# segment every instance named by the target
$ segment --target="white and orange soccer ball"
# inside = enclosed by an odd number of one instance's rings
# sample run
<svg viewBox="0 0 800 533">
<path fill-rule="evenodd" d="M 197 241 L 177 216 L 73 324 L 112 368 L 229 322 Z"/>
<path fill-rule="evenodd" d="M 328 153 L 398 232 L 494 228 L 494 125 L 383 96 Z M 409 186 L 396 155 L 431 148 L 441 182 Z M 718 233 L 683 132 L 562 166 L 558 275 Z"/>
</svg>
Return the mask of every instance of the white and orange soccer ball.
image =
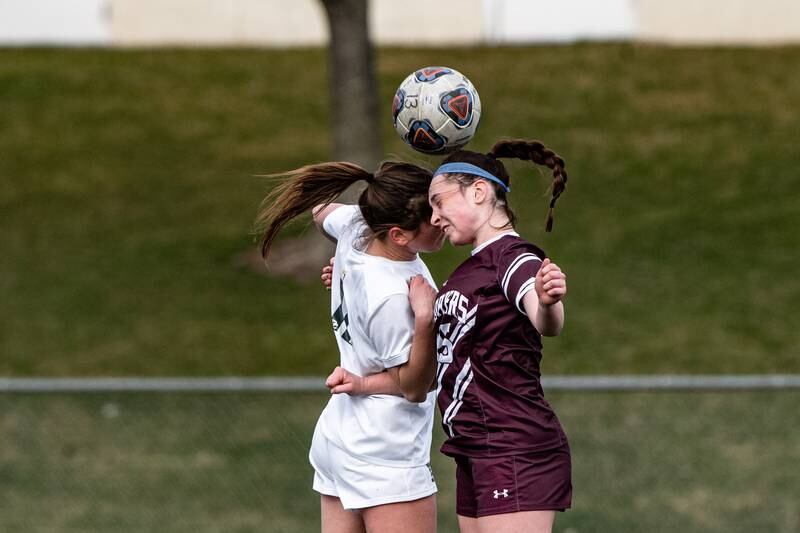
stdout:
<svg viewBox="0 0 800 533">
<path fill-rule="evenodd" d="M 437 66 L 421 68 L 409 75 L 400 85 L 394 97 L 392 111 L 395 129 L 404 141 L 418 151 L 429 154 L 441 154 L 453 151 L 466 145 L 475 134 L 481 115 L 481 102 L 477 91 L 468 78 L 452 68 Z"/>
</svg>

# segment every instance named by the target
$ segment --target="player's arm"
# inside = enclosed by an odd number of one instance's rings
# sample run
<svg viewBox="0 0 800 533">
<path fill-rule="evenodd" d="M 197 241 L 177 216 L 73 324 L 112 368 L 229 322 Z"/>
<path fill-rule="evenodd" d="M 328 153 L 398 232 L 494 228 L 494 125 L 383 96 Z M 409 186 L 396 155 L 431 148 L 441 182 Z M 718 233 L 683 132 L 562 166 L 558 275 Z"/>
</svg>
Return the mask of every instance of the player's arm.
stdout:
<svg viewBox="0 0 800 533">
<path fill-rule="evenodd" d="M 332 394 L 337 394 L 344 393 L 352 395 L 363 395 L 382 394 L 398 396 L 403 396 L 403 393 L 399 387 L 396 380 L 386 371 L 378 373 L 361 376 L 352 373 L 341 367 L 337 366 L 328 377 L 325 384 L 330 390 Z"/>
<path fill-rule="evenodd" d="M 399 384 L 399 370 L 395 372 L 386 371 L 362 376 L 357 375 L 337 365 L 327 378 L 325 384 L 332 394 L 367 395 L 380 394 L 406 397 Z M 433 378 L 427 392 L 431 392 L 436 389 L 436 382 Z"/>
<path fill-rule="evenodd" d="M 433 315 L 433 308 L 436 292 L 425 280 L 422 276 L 417 276 L 409 282 L 409 299 L 414 317 L 404 316 L 408 309 L 408 304 L 395 299 L 385 303 L 380 312 L 372 318 L 378 326 L 372 336 L 387 353 L 393 354 L 397 351 L 398 355 L 392 355 L 387 358 L 390 362 L 393 357 L 403 357 L 403 362 L 390 367 L 386 371 L 365 376 L 358 376 L 340 367 L 335 368 L 325 383 L 332 393 L 345 393 L 353 395 L 386 394 L 401 396 L 412 402 L 422 402 L 426 400 L 428 392 L 435 389 L 436 354 Z M 409 328 L 413 328 L 413 336 L 409 334 Z M 384 334 L 388 338 L 378 338 Z"/>
<path fill-rule="evenodd" d="M 432 389 L 436 369 L 435 344 L 435 336 L 433 332 L 433 321 L 428 322 L 415 319 L 415 329 L 409 361 L 405 364 L 387 369 L 386 373 L 390 376 L 405 399 L 409 401 L 418 403 L 423 402 L 427 399 L 427 395 Z"/>
<path fill-rule="evenodd" d="M 537 272 L 535 280 L 535 290 L 531 290 L 524 294 L 522 302 L 529 319 L 538 332 L 544 336 L 557 336 L 562 330 L 564 323 L 564 306 L 562 300 L 567 291 L 566 276 L 557 265 L 546 258 Z"/>
<path fill-rule="evenodd" d="M 337 209 L 346 204 L 339 203 L 332 203 L 328 204 L 322 204 L 315 206 L 312 210 L 313 219 L 320 232 L 331 241 L 336 242 L 336 239 L 325 231 L 324 226 L 324 222 L 327 217 Z"/>
<path fill-rule="evenodd" d="M 434 328 L 433 309 L 436 296 L 436 290 L 428 284 L 424 277 L 417 275 L 409 281 L 409 299 L 414 315 L 414 333 L 408 361 L 401 365 L 387 369 L 389 374 L 393 377 L 398 387 L 408 401 L 419 403 L 425 401 L 434 381 L 436 370 L 436 349 Z"/>
</svg>

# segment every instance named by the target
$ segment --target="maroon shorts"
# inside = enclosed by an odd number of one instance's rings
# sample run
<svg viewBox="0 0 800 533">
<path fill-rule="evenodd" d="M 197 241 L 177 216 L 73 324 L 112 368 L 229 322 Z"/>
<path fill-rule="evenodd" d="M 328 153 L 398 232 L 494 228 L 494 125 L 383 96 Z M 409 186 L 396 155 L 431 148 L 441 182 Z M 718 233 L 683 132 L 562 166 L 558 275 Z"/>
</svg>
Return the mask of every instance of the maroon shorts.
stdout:
<svg viewBox="0 0 800 533">
<path fill-rule="evenodd" d="M 563 511 L 571 506 L 572 487 L 571 482 L 571 461 L 569 447 L 566 445 L 555 450 L 490 458 L 479 458 L 456 456 L 457 504 L 457 513 L 462 516 L 475 518 L 484 516 L 522 511 L 551 510 Z"/>
</svg>

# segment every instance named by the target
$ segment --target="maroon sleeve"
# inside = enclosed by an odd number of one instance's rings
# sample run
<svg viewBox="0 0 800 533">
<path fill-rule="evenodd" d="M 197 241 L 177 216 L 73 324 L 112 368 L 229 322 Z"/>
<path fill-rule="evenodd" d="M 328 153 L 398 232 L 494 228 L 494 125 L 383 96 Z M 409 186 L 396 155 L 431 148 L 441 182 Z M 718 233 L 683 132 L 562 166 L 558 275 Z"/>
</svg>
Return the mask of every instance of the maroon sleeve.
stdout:
<svg viewBox="0 0 800 533">
<path fill-rule="evenodd" d="M 518 241 L 501 250 L 498 259 L 498 281 L 507 300 L 519 310 L 522 314 L 526 314 L 522 302 L 523 296 L 528 292 L 535 289 L 535 277 L 545 256 L 543 251 L 531 244 L 523 241 Z"/>
</svg>

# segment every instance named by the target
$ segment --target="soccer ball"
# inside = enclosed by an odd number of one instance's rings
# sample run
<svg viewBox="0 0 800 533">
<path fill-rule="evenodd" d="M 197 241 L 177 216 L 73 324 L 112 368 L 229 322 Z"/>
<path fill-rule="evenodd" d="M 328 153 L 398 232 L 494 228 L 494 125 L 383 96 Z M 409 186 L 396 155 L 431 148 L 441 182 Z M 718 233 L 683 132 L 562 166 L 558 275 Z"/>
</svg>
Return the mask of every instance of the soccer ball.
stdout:
<svg viewBox="0 0 800 533">
<path fill-rule="evenodd" d="M 400 85 L 394 97 L 392 111 L 394 127 L 403 140 L 414 149 L 427 154 L 444 154 L 465 146 L 475 134 L 480 119 L 481 107 L 479 95 L 472 83 L 463 75 L 452 68 L 436 66 L 422 68 L 409 75 Z"/>
</svg>

